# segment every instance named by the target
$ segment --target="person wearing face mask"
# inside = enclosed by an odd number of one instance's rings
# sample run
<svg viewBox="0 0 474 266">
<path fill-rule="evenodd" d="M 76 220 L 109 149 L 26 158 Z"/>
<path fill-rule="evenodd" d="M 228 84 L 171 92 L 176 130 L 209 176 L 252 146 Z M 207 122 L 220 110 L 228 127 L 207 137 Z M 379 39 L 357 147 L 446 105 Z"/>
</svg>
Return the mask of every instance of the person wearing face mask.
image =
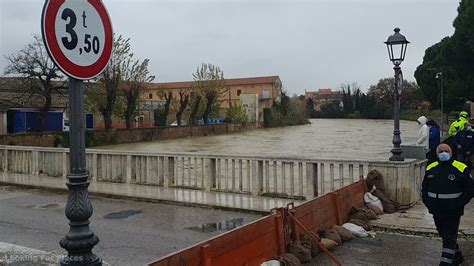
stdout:
<svg viewBox="0 0 474 266">
<path fill-rule="evenodd" d="M 436 150 L 438 160 L 429 164 L 426 169 L 426 173 L 422 182 L 422 198 L 423 202 L 433 216 L 434 222 L 437 230 L 442 240 L 442 252 L 440 265 L 458 265 L 462 263 L 464 259 L 457 243 L 457 235 L 461 217 L 464 213 L 464 207 L 470 201 L 474 194 L 474 179 L 470 174 L 468 167 L 463 163 L 452 159 L 452 151 L 449 145 L 445 144 L 440 144 Z"/>
<path fill-rule="evenodd" d="M 472 127 L 470 123 L 465 122 L 463 126 L 463 130 L 459 131 L 455 136 L 454 143 L 457 149 L 457 160 L 458 160 L 468 165 L 469 169 L 473 168 L 472 167 L 471 156 L 474 152 L 474 131 L 472 131 Z"/>
</svg>

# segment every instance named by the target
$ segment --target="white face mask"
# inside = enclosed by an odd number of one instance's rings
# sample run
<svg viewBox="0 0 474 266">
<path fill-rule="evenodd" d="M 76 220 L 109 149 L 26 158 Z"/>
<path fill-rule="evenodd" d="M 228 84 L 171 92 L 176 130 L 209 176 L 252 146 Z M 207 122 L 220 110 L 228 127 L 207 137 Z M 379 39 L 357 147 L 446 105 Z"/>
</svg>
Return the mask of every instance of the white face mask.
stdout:
<svg viewBox="0 0 474 266">
<path fill-rule="evenodd" d="M 438 157 L 440 161 L 449 161 L 451 157 L 451 155 L 447 152 L 442 152 L 438 154 Z"/>
</svg>

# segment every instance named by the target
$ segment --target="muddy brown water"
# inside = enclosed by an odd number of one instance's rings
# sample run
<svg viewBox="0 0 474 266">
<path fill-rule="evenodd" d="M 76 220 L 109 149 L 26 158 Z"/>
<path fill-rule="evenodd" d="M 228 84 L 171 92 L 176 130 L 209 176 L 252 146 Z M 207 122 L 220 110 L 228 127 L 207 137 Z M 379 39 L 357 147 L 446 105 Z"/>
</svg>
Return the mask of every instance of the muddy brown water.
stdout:
<svg viewBox="0 0 474 266">
<path fill-rule="evenodd" d="M 312 119 L 311 124 L 307 125 L 255 130 L 247 132 L 232 134 L 160 141 L 132 143 L 97 147 L 99 149 L 106 149 L 130 151 L 163 152 L 188 152 L 200 154 L 247 155 L 268 157 L 275 156 L 289 156 L 308 157 L 318 159 L 348 159 L 371 160 L 387 160 L 391 154 L 393 131 L 393 120 L 340 119 Z M 401 121 L 401 132 L 402 144 L 415 144 L 419 128 L 417 122 L 407 121 Z"/>
</svg>

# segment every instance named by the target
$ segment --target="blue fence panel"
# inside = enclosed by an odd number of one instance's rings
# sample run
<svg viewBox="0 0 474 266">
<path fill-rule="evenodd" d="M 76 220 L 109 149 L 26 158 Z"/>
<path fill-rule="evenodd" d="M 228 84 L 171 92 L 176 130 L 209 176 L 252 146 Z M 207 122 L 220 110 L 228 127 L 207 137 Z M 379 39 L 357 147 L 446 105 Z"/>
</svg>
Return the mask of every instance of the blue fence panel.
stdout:
<svg viewBox="0 0 474 266">
<path fill-rule="evenodd" d="M 61 112 L 48 112 L 46 116 L 45 124 L 44 127 L 44 131 L 62 131 L 63 129 L 63 113 Z"/>
<path fill-rule="evenodd" d="M 25 124 L 25 113 L 23 112 L 15 112 L 14 115 L 14 122 L 13 133 L 21 132 L 25 132 L 26 131 Z"/>
<path fill-rule="evenodd" d="M 91 113 L 86 113 L 86 129 L 94 129 L 94 125 L 93 114 Z"/>
<path fill-rule="evenodd" d="M 32 132 L 36 131 L 38 118 L 38 112 L 25 112 L 26 114 L 26 118 L 25 125 L 26 129 L 24 129 L 28 132 Z"/>
</svg>

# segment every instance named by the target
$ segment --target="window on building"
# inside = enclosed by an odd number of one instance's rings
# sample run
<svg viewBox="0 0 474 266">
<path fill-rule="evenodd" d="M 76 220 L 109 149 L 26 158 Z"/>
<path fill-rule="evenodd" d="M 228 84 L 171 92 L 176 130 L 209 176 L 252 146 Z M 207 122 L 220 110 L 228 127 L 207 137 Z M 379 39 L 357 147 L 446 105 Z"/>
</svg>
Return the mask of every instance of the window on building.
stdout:
<svg viewBox="0 0 474 266">
<path fill-rule="evenodd" d="M 269 90 L 268 89 L 264 89 L 262 94 L 262 98 L 264 99 L 268 99 L 269 97 Z"/>
<path fill-rule="evenodd" d="M 153 94 L 151 92 L 149 95 L 149 99 L 152 99 L 153 98 Z"/>
<path fill-rule="evenodd" d="M 239 88 L 237 91 L 237 96 L 240 96 L 241 92 L 241 90 Z"/>
</svg>

